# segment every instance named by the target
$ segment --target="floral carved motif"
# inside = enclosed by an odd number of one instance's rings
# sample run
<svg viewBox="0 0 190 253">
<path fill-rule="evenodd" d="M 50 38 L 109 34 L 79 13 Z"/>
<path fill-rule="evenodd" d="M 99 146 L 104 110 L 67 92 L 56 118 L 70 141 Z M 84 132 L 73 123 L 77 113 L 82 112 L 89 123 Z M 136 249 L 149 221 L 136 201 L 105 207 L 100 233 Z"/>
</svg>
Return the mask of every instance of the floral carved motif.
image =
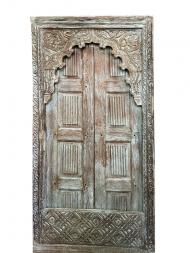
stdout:
<svg viewBox="0 0 190 253">
<path fill-rule="evenodd" d="M 85 44 L 90 43 L 94 43 L 98 44 L 102 49 L 108 46 L 112 48 L 112 52 L 115 57 L 119 57 L 122 59 L 121 68 L 129 70 L 129 78 L 126 79 L 126 82 L 130 85 L 131 89 L 130 90 L 132 94 L 137 105 L 142 105 L 141 90 L 142 89 L 141 84 L 141 34 L 138 30 L 134 31 L 113 29 L 113 30 L 90 29 L 66 30 L 54 29 L 49 30 L 44 30 L 42 38 L 43 42 L 43 51 L 42 58 L 43 70 L 45 70 L 44 84 L 45 102 L 46 104 L 54 91 L 54 83 L 57 81 L 55 76 L 55 72 L 57 68 L 62 68 L 64 65 L 63 57 L 67 56 L 71 56 L 74 46 L 79 46 L 79 48 L 85 47 Z"/>
</svg>

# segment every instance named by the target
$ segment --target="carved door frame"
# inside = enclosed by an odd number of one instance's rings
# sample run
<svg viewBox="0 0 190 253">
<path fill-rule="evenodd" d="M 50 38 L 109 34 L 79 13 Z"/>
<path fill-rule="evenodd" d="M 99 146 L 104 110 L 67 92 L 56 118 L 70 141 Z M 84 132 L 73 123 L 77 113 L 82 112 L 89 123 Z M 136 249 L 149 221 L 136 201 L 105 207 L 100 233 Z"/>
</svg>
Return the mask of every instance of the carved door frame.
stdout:
<svg viewBox="0 0 190 253">
<path fill-rule="evenodd" d="M 112 52 L 115 57 L 120 57 L 122 61 L 121 68 L 129 71 L 129 77 L 126 81 L 130 86 L 130 91 L 137 105 L 142 106 L 143 120 L 143 202 L 143 212 L 145 216 L 145 243 L 142 249 L 135 249 L 131 248 L 126 251 L 126 248 L 117 248 L 118 252 L 141 252 L 154 251 L 154 138 L 153 93 L 153 67 L 152 44 L 152 17 L 145 16 L 145 17 L 136 16 L 134 17 L 37 17 L 31 18 L 32 26 L 33 90 L 33 212 L 34 238 L 35 252 L 48 252 L 48 250 L 55 252 L 63 252 L 64 248 L 69 252 L 78 249 L 78 252 L 97 252 L 95 247 L 99 247 L 98 252 L 101 250 L 100 246 L 73 246 L 49 245 L 40 246 L 40 236 L 43 205 L 43 191 L 42 186 L 44 161 L 43 156 L 45 147 L 44 140 L 45 131 L 44 128 L 44 109 L 54 91 L 54 85 L 58 80 L 56 73 L 57 69 L 63 67 L 63 57 L 72 55 L 74 46 L 84 47 L 86 43 L 97 43 L 99 47 L 104 48 L 108 46 L 112 48 Z M 108 246 L 105 250 L 103 246 L 103 252 L 111 252 Z"/>
</svg>

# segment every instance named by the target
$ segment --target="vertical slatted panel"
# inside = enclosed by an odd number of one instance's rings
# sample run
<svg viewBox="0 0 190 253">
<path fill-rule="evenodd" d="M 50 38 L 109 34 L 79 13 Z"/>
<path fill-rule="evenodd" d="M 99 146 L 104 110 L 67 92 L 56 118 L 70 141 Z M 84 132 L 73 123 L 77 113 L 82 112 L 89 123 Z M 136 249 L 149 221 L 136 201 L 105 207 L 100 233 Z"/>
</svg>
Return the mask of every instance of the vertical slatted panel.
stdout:
<svg viewBox="0 0 190 253">
<path fill-rule="evenodd" d="M 108 123 L 112 126 L 126 126 L 127 124 L 127 117 L 126 119 L 127 113 L 127 108 L 126 110 L 127 103 L 126 105 L 127 99 L 126 94 L 108 94 L 108 106 L 109 110 L 108 115 Z"/>
<path fill-rule="evenodd" d="M 59 143 L 58 146 L 58 163 L 59 171 L 61 175 L 69 174 L 72 175 L 76 175 L 81 173 L 82 165 L 82 144 L 78 143 L 77 144 L 73 143 Z"/>
<path fill-rule="evenodd" d="M 62 191 L 61 193 L 60 191 L 61 201 L 61 207 L 66 208 L 81 208 L 81 192 L 75 191 Z"/>
<path fill-rule="evenodd" d="M 111 53 L 111 49 L 110 51 L 110 75 L 114 77 L 114 76 L 116 77 L 121 76 L 125 76 L 125 71 L 120 68 L 121 60 L 122 59 L 116 58 L 115 59 Z"/>
<path fill-rule="evenodd" d="M 128 210 L 128 206 L 127 193 L 124 197 L 124 195 L 113 194 L 112 196 L 112 200 L 111 202 L 112 204 L 111 209 L 119 210 L 123 211 Z"/>
<path fill-rule="evenodd" d="M 59 122 L 60 126 L 71 126 L 80 127 L 81 125 L 81 112 L 82 102 L 82 98 L 81 94 L 73 95 L 75 94 L 66 94 L 60 93 L 59 96 L 59 103 L 58 112 Z"/>
<path fill-rule="evenodd" d="M 64 63 L 65 61 L 65 65 L 63 69 L 63 75 L 66 76 L 74 77 L 79 76 L 79 71 L 80 65 L 79 67 L 80 61 L 80 53 L 78 51 L 80 50 L 77 48 L 73 48 L 74 52 L 72 53 L 71 57 L 67 58 L 65 58 Z"/>
<path fill-rule="evenodd" d="M 109 166 L 108 170 L 109 170 L 108 174 L 112 176 L 120 176 L 125 177 L 130 175 L 130 149 L 129 145 L 131 144 L 124 145 L 112 144 L 107 144 L 107 155 L 109 156 L 107 160 L 109 161 Z"/>
</svg>

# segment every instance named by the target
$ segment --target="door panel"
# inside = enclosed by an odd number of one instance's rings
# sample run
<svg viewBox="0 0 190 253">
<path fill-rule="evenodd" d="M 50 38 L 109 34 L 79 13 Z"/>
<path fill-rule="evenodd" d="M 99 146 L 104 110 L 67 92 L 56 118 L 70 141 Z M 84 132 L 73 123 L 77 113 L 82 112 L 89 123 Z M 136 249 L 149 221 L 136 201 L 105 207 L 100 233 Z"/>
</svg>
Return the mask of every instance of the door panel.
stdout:
<svg viewBox="0 0 190 253">
<path fill-rule="evenodd" d="M 95 159 L 96 157 L 95 172 L 96 175 L 95 180 L 95 208 L 122 210 L 126 211 L 133 210 L 141 210 L 142 206 L 141 202 L 142 200 L 141 168 L 139 151 L 140 147 L 140 137 L 138 137 L 141 131 L 141 111 L 136 109 L 137 106 L 132 102 L 133 98 L 129 95 L 129 88 L 126 84 L 125 79 L 128 73 L 126 71 L 122 71 L 119 67 L 121 63 L 120 59 L 113 57 L 110 49 L 99 49 L 98 46 L 94 46 L 95 68 Z"/>
<path fill-rule="evenodd" d="M 112 56 L 110 48 L 100 49 L 97 45 L 89 44 L 83 49 L 75 48 L 71 57 L 65 59 L 65 67 L 59 71 L 59 81 L 56 87 L 56 92 L 53 96 L 52 100 L 47 106 L 47 119 L 46 123 L 47 127 L 47 164 L 49 165 L 47 176 L 47 196 L 50 196 L 47 202 L 49 207 L 91 209 L 105 209 L 125 211 L 134 210 L 142 211 L 142 187 L 140 150 L 141 136 L 141 109 L 134 102 L 129 92 L 129 87 L 126 83 L 125 79 L 128 73 L 120 69 L 121 60 Z"/>
<path fill-rule="evenodd" d="M 72 57 L 65 60 L 66 66 L 60 74 L 60 80 L 57 86 L 58 105 L 57 108 L 58 114 L 57 137 L 57 145 L 58 149 L 57 158 L 58 161 L 57 166 L 57 187 L 56 191 L 58 192 L 57 199 L 57 207 L 70 208 L 83 208 L 83 203 L 82 199 L 83 191 L 83 181 L 82 177 L 83 173 L 83 144 L 82 113 L 83 115 L 82 106 L 82 86 L 80 80 L 81 80 L 82 70 L 80 66 L 81 51 L 76 48 L 75 47 L 74 52 Z"/>
<path fill-rule="evenodd" d="M 51 146 L 54 142 L 54 147 L 47 151 L 47 157 L 52 165 L 49 171 L 49 179 L 47 187 L 52 189 L 52 198 L 48 201 L 49 207 L 70 208 L 93 208 L 94 202 L 94 182 L 93 178 L 94 168 L 94 121 L 92 112 L 94 107 L 93 95 L 93 58 L 90 59 L 88 56 L 92 48 L 88 47 L 85 51 L 75 48 L 71 57 L 65 59 L 65 67 L 59 71 L 59 82 L 56 86 L 56 92 L 53 97 L 52 102 L 48 105 L 50 112 L 47 109 L 47 125 L 52 124 L 50 131 L 51 139 L 47 139 L 47 143 Z"/>
</svg>

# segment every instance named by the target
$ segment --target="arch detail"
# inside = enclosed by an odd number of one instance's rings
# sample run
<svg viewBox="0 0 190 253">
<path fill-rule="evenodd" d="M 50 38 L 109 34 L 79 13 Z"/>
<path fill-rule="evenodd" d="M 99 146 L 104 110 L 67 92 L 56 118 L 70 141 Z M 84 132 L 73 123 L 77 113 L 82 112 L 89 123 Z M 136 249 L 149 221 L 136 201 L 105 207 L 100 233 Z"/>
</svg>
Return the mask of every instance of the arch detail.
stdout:
<svg viewBox="0 0 190 253">
<path fill-rule="evenodd" d="M 43 78 L 44 102 L 47 103 L 51 98 L 51 96 L 54 91 L 54 84 L 58 81 L 58 77 L 56 75 L 56 70 L 63 67 L 64 63 L 63 59 L 65 56 L 70 57 L 73 51 L 73 46 L 79 46 L 79 48 L 85 47 L 85 44 L 92 43 L 98 44 L 100 48 L 111 47 L 112 49 L 112 54 L 116 57 L 121 58 L 121 62 L 120 66 L 123 70 L 127 69 L 129 73 L 129 77 L 127 77 L 126 81 L 130 86 L 130 91 L 133 96 L 135 101 L 137 105 L 142 105 L 142 98 L 141 94 L 142 89 L 141 70 L 141 34 L 139 30 L 131 31 L 133 30 L 126 30 L 110 29 L 108 30 L 96 29 L 44 29 L 42 35 L 42 46 L 43 50 L 42 55 L 42 69 L 44 74 Z"/>
</svg>

